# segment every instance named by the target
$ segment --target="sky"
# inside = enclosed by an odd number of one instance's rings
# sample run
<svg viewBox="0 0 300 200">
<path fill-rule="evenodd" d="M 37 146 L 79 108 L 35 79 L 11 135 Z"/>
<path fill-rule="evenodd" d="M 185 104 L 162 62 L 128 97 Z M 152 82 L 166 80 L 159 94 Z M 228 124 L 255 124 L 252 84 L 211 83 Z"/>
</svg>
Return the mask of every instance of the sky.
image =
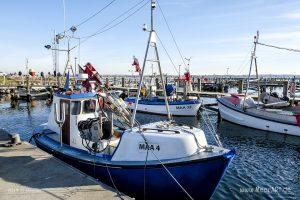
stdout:
<svg viewBox="0 0 300 200">
<path fill-rule="evenodd" d="M 253 45 L 253 37 L 259 29 L 259 41 L 263 43 L 295 49 L 300 49 L 300 0 L 255 0 L 247 1 L 238 0 L 158 0 L 159 4 L 163 11 L 181 52 L 183 57 L 191 58 L 190 68 L 191 74 L 201 75 L 218 74 L 226 74 L 227 68 L 229 74 L 239 75 L 248 73 L 250 60 L 251 49 Z M 47 44 L 51 44 L 54 32 L 63 32 L 65 26 L 68 30 L 72 25 L 77 25 L 107 5 L 112 0 L 25 0 L 11 0 L 7 1 L 1 0 L 0 9 L 0 56 L 0 71 L 9 72 L 25 71 L 25 59 L 29 58 L 29 67 L 38 72 L 42 71 L 46 72 L 53 71 L 52 51 L 43 47 Z M 71 53 L 71 61 L 74 65 L 74 58 L 78 57 L 81 66 L 88 62 L 92 63 L 101 74 L 131 74 L 133 69 L 131 65 L 135 55 L 142 64 L 149 33 L 142 31 L 143 24 L 150 25 L 150 8 L 148 4 L 123 22 L 108 31 L 88 39 L 80 45 L 80 50 L 76 47 Z M 258 46 L 257 51 L 258 70 L 260 74 L 300 74 L 300 53 L 293 52 Z M 182 64 L 181 73 L 185 67 L 169 32 L 159 8 L 155 9 L 155 28 L 162 44 L 158 42 L 158 48 L 163 72 L 169 74 L 177 74 L 178 66 Z M 93 34 L 107 23 L 142 0 L 115 0 L 110 6 L 87 22 L 79 26 L 73 36 L 84 37 Z M 60 71 L 63 71 L 66 59 L 66 52 L 60 52 Z M 66 40 L 60 42 L 60 48 L 66 48 Z M 71 40 L 71 46 L 79 44 L 77 39 Z M 145 73 L 151 73 L 151 68 L 148 63 Z M 165 47 L 173 62 L 173 66 L 163 47 Z M 64 18 L 64 1 L 65 3 L 65 21 Z"/>
</svg>

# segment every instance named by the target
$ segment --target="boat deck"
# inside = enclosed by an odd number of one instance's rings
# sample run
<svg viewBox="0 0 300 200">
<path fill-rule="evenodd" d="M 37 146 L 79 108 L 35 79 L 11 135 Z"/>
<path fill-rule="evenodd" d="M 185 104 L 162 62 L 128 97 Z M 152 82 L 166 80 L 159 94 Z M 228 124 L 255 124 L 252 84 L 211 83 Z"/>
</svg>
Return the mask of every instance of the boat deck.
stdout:
<svg viewBox="0 0 300 200">
<path fill-rule="evenodd" d="M 120 199 L 113 188 L 105 185 L 86 175 L 39 149 L 26 142 L 24 142 L 20 145 L 12 147 L 3 147 L 3 144 L 7 143 L 8 139 L 6 133 L 0 130 L 0 199 L 10 199 L 8 200 L 20 199 L 21 195 L 24 200 L 77 199 L 87 199 L 91 200 L 95 199 Z M 129 196 L 124 198 L 129 199 Z"/>
</svg>

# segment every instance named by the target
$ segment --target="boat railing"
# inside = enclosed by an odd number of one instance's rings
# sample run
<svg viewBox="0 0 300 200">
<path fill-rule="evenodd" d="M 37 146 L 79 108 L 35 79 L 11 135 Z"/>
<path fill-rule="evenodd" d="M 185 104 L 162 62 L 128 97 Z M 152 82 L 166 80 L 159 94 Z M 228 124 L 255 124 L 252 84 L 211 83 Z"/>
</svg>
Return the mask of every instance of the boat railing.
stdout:
<svg viewBox="0 0 300 200">
<path fill-rule="evenodd" d="M 178 134 L 181 132 L 177 130 L 163 129 L 148 128 L 143 128 L 142 130 L 143 132 L 149 130 L 161 132 L 173 132 L 177 134 Z"/>
</svg>

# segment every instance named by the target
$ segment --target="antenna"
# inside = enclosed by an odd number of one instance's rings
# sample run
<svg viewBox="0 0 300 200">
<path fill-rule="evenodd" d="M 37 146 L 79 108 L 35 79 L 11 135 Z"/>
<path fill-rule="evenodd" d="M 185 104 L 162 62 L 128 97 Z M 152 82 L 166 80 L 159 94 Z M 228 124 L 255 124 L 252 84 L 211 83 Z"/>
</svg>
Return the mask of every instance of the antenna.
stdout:
<svg viewBox="0 0 300 200">
<path fill-rule="evenodd" d="M 66 11 L 65 4 L 65 0 L 61 0 L 63 1 L 63 10 L 64 24 L 64 36 L 66 32 Z"/>
<path fill-rule="evenodd" d="M 187 68 L 188 71 L 190 67 L 191 58 L 193 57 L 186 58 L 185 56 L 185 60 L 187 60 L 188 64 L 187 62 L 187 66 L 188 70 Z"/>
<path fill-rule="evenodd" d="M 29 71 L 28 66 L 29 61 L 27 57 L 25 60 L 25 63 L 26 75 L 29 75 Z"/>
</svg>

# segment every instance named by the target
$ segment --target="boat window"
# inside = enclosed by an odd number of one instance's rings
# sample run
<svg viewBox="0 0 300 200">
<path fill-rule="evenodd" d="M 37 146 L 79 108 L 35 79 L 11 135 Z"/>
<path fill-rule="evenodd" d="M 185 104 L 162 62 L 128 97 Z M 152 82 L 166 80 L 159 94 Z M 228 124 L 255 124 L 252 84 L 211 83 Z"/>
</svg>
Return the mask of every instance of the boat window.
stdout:
<svg viewBox="0 0 300 200">
<path fill-rule="evenodd" d="M 72 101 L 71 104 L 71 113 L 72 115 L 76 115 L 80 114 L 81 108 L 81 102 L 79 101 Z"/>
<path fill-rule="evenodd" d="M 96 101 L 91 99 L 89 100 L 85 100 L 83 103 L 83 113 L 94 113 L 96 108 Z"/>
<path fill-rule="evenodd" d="M 64 102 L 62 101 L 60 102 L 61 106 L 60 104 L 61 107 L 59 108 L 62 108 L 62 104 L 64 103 L 65 109 L 65 115 L 69 115 L 70 114 L 69 110 L 70 112 L 69 108 L 69 104 L 70 106 L 69 102 Z"/>
</svg>

